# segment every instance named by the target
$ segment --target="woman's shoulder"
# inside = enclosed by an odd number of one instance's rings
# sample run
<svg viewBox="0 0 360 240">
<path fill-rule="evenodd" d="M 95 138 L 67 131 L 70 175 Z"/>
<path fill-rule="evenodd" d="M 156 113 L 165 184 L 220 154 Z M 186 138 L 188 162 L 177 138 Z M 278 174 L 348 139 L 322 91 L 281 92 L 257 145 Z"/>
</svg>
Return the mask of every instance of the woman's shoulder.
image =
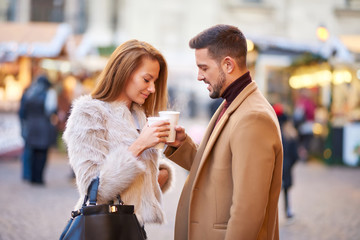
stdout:
<svg viewBox="0 0 360 240">
<path fill-rule="evenodd" d="M 103 105 L 103 101 L 96 99 L 92 98 L 92 96 L 90 95 L 83 95 L 77 98 L 73 101 L 73 107 L 81 107 L 92 106 Z"/>
<path fill-rule="evenodd" d="M 97 99 L 93 99 L 90 95 L 83 95 L 73 101 L 70 116 L 68 121 L 73 122 L 76 124 L 81 124 L 85 122 L 89 124 L 94 124 L 94 122 L 103 122 L 105 118 L 106 119 L 109 114 L 109 108 L 107 103 L 103 101 Z"/>
<path fill-rule="evenodd" d="M 66 124 L 66 128 L 63 137 L 66 142 L 71 141 L 75 139 L 79 140 L 81 138 L 78 136 L 87 136 L 83 134 L 89 130 L 103 130 L 105 121 L 103 111 L 104 107 L 100 100 L 93 99 L 90 95 L 84 95 L 74 100 L 72 105 L 71 112 Z"/>
<path fill-rule="evenodd" d="M 104 113 L 108 111 L 108 107 L 106 102 L 96 99 L 92 98 L 91 95 L 83 95 L 74 100 L 72 106 L 72 112 L 80 112 L 84 113 L 93 114 Z"/>
</svg>

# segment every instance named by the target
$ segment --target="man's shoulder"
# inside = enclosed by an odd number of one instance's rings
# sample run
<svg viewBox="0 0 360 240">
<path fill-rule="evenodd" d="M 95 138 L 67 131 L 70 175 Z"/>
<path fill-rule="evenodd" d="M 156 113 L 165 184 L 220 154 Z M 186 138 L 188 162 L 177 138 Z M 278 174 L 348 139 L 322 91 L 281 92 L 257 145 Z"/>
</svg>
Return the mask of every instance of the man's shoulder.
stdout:
<svg viewBox="0 0 360 240">
<path fill-rule="evenodd" d="M 259 89 L 256 89 L 249 94 L 248 94 L 238 106 L 236 106 L 236 111 L 240 113 L 247 114 L 257 112 L 264 112 L 268 113 L 272 108 L 270 104 L 263 94 L 261 93 Z"/>
<path fill-rule="evenodd" d="M 234 122 L 243 121 L 253 121 L 262 119 L 268 122 L 275 122 L 277 118 L 275 113 L 272 107 L 265 97 L 260 92 L 258 93 L 254 92 L 254 93 L 248 96 L 235 110 L 232 114 L 232 117 L 231 117 Z"/>
</svg>

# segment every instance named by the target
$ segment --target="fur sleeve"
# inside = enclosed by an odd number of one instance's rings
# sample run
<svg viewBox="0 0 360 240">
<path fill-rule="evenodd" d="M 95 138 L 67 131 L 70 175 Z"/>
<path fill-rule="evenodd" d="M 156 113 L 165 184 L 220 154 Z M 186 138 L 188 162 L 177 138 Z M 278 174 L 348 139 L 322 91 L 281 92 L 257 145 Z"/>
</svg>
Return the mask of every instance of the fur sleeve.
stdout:
<svg viewBox="0 0 360 240">
<path fill-rule="evenodd" d="M 171 189 L 174 184 L 175 174 L 174 168 L 173 167 L 169 161 L 169 159 L 167 162 L 166 158 L 159 158 L 159 170 L 164 169 L 166 169 L 168 172 L 168 177 L 169 175 L 167 182 L 163 185 L 161 189 L 163 193 L 164 193 Z"/>
<path fill-rule="evenodd" d="M 136 176 L 145 171 L 146 167 L 144 163 L 140 160 L 132 155 L 125 145 L 119 145 L 117 149 L 113 151 L 108 155 L 106 160 L 101 169 L 100 174 L 100 183 L 98 193 L 98 197 L 99 201 L 105 202 L 114 199 L 118 193 L 121 193 L 132 183 Z"/>
<path fill-rule="evenodd" d="M 135 157 L 128 151 L 126 146 L 120 146 L 115 150 L 110 151 L 107 139 L 107 131 L 106 127 L 107 111 L 102 105 L 101 101 L 91 99 L 90 95 L 79 98 L 74 104 L 72 111 L 67 123 L 66 129 L 63 137 L 67 145 L 70 163 L 76 175 L 77 186 L 81 195 L 85 195 L 88 187 L 92 179 L 100 175 L 100 183 L 98 195 L 98 202 L 105 202 L 110 200 L 116 195 L 116 191 L 126 188 L 131 181 L 141 172 L 145 170 L 145 165 Z"/>
</svg>

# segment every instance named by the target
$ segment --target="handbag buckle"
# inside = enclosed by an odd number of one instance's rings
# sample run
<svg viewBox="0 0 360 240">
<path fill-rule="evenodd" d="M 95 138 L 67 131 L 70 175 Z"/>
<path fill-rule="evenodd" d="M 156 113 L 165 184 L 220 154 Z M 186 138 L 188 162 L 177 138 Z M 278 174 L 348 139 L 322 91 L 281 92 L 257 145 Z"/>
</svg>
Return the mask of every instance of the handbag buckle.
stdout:
<svg viewBox="0 0 360 240">
<path fill-rule="evenodd" d="M 71 217 L 74 218 L 80 215 L 81 213 L 81 211 L 79 210 L 75 210 L 77 211 L 72 211 L 71 213 Z"/>
<path fill-rule="evenodd" d="M 109 205 L 109 212 L 112 213 L 113 213 L 118 211 L 117 207 L 113 205 Z"/>
</svg>

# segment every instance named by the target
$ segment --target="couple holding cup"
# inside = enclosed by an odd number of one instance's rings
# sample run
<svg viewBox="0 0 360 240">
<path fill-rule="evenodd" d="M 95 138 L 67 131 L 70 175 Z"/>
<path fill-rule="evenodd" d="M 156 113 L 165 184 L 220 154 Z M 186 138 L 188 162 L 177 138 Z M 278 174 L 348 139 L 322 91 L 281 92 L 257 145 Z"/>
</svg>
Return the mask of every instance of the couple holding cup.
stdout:
<svg viewBox="0 0 360 240">
<path fill-rule="evenodd" d="M 175 126 L 177 125 L 179 118 L 180 112 L 174 111 L 160 111 L 158 117 L 149 117 L 147 118 L 148 122 L 149 127 L 150 126 L 157 122 L 162 121 L 169 121 L 170 125 L 170 128 L 169 135 L 166 140 L 168 140 L 165 142 L 174 142 L 175 140 L 176 135 Z M 165 145 L 165 143 L 161 142 L 154 146 L 155 149 L 163 149 Z"/>
</svg>

